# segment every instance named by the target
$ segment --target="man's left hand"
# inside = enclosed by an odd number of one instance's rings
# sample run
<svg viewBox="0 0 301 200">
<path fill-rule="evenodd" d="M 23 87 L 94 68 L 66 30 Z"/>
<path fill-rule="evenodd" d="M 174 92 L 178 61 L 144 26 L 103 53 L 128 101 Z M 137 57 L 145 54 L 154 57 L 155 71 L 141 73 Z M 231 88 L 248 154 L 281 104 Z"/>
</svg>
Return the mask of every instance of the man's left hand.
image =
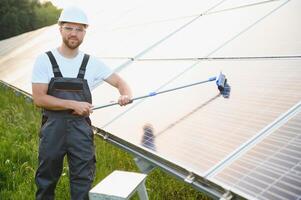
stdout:
<svg viewBox="0 0 301 200">
<path fill-rule="evenodd" d="M 130 103 L 132 103 L 131 98 L 127 95 L 121 95 L 118 100 L 119 105 L 124 106 Z"/>
</svg>

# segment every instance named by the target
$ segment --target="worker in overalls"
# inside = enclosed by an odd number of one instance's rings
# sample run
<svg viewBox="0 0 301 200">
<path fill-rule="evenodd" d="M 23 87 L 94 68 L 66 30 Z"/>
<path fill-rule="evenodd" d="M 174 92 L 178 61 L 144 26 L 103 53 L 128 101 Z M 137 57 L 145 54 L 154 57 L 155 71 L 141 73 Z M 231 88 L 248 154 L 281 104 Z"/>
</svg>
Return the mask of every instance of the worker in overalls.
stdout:
<svg viewBox="0 0 301 200">
<path fill-rule="evenodd" d="M 39 163 L 35 178 L 37 187 L 36 199 L 41 200 L 47 200 L 54 199 L 55 187 L 61 175 L 63 167 L 63 160 L 66 154 L 68 160 L 71 191 L 71 196 L 72 200 L 87 200 L 89 191 L 93 182 L 95 170 L 95 155 L 92 130 L 89 115 L 92 111 L 92 99 L 90 90 L 96 87 L 100 82 L 104 81 L 117 88 L 120 94 L 118 101 L 121 106 L 125 105 L 129 103 L 131 99 L 131 92 L 129 87 L 124 80 L 114 73 L 109 68 L 96 58 L 79 51 L 79 47 L 83 40 L 88 26 L 88 22 L 86 14 L 80 9 L 75 7 L 71 7 L 63 10 L 58 21 L 59 29 L 62 39 L 61 45 L 57 48 L 42 54 L 36 60 L 32 75 L 32 95 L 35 104 L 43 109 L 43 116 L 40 134 L 39 153 L 38 159 Z"/>
</svg>

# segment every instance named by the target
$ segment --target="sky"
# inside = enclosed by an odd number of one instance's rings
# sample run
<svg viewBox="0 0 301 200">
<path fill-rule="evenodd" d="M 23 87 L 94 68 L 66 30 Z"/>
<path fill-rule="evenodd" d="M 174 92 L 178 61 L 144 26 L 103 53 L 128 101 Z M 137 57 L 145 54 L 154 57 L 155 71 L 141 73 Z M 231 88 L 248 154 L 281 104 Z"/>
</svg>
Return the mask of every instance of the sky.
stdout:
<svg viewBox="0 0 301 200">
<path fill-rule="evenodd" d="M 70 6 L 77 6 L 83 8 L 84 10 L 91 11 L 99 10 L 103 7 L 109 7 L 113 8 L 126 6 L 128 4 L 130 4 L 134 2 L 138 2 L 142 0 L 126 0 L 128 1 L 120 0 L 39 0 L 42 1 L 50 1 L 56 6 L 60 8 L 62 8 Z"/>
<path fill-rule="evenodd" d="M 81 7 L 86 10 L 93 10 L 93 7 L 95 7 L 95 4 L 96 0 L 83 0 L 85 1 L 81 0 L 42 0 L 45 1 L 50 1 L 56 6 L 59 8 L 62 8 L 67 7 L 73 5 L 80 7 Z M 99 2 L 101 2 L 100 0 Z"/>
<path fill-rule="evenodd" d="M 70 5 L 83 6 L 85 7 L 90 6 L 88 5 L 92 3 L 89 3 L 93 1 L 91 0 L 84 0 L 86 1 L 80 0 L 47 0 L 50 1 L 56 6 L 60 8 L 63 8 Z"/>
<path fill-rule="evenodd" d="M 92 17 L 96 15 L 105 10 L 113 10 L 115 11 L 121 9 L 127 9 L 130 5 L 135 4 L 140 4 L 144 1 L 140 0 L 126 0 L 128 1 L 120 0 L 40 0 L 41 2 L 46 1 L 51 1 L 56 7 L 60 8 L 64 8 L 70 6 L 76 6 L 81 8 L 87 13 L 88 17 L 92 19 Z"/>
</svg>

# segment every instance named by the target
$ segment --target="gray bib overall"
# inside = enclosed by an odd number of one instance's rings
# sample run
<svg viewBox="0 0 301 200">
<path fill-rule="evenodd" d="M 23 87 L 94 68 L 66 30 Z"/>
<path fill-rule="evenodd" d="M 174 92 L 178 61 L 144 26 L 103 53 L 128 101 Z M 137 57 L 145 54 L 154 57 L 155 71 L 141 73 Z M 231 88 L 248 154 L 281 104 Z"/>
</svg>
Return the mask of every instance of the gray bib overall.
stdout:
<svg viewBox="0 0 301 200">
<path fill-rule="evenodd" d="M 93 183 L 95 168 L 95 153 L 93 139 L 93 134 L 89 117 L 80 116 L 72 114 L 72 110 L 55 111 L 44 109 L 42 123 L 40 134 L 39 155 L 39 165 L 35 177 L 37 188 L 36 198 L 39 200 L 50 200 L 54 199 L 54 193 L 56 185 L 62 172 L 64 155 L 67 155 L 72 200 L 88 200 L 88 193 Z M 87 82 L 84 78 L 87 64 L 90 56 L 85 53 L 77 78 L 64 78 L 61 73 L 53 54 L 49 51 L 47 54 L 52 65 L 54 75 L 49 84 L 47 94 L 63 99 L 82 101 L 92 103 L 91 94 Z"/>
</svg>

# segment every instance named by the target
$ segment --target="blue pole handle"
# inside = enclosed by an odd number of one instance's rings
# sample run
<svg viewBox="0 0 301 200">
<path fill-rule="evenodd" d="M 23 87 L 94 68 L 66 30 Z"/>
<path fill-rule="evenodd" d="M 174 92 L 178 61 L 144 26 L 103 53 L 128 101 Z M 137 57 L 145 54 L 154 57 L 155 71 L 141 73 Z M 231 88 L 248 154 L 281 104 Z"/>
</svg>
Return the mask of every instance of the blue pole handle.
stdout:
<svg viewBox="0 0 301 200">
<path fill-rule="evenodd" d="M 209 81 L 215 81 L 216 79 L 216 77 L 212 77 L 207 80 Z"/>
<path fill-rule="evenodd" d="M 157 95 L 157 92 L 151 92 L 151 94 L 150 92 L 148 96 L 153 96 Z"/>
</svg>

